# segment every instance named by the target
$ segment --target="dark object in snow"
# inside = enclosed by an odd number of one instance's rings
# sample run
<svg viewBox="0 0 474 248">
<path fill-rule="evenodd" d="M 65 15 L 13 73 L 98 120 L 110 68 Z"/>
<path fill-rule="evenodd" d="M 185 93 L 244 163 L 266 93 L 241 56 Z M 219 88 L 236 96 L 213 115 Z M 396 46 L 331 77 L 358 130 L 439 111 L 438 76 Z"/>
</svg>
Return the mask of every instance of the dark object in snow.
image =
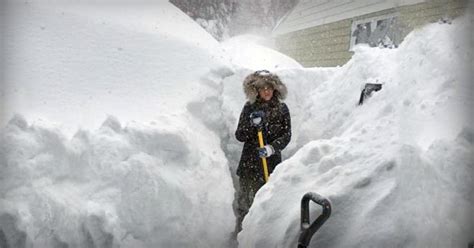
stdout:
<svg viewBox="0 0 474 248">
<path fill-rule="evenodd" d="M 438 22 L 440 24 L 452 24 L 452 19 L 448 17 L 443 17 L 439 19 Z"/>
<path fill-rule="evenodd" d="M 309 244 L 313 235 L 325 222 L 330 216 L 331 212 L 331 205 L 330 201 L 326 198 L 316 193 L 312 192 L 307 192 L 303 197 L 301 201 L 301 229 L 300 236 L 298 242 L 298 248 L 306 248 Z M 312 200 L 323 208 L 322 214 L 310 225 L 309 220 L 310 222 L 309 204 L 310 200 Z"/>
<path fill-rule="evenodd" d="M 359 105 L 362 105 L 365 99 L 371 96 L 372 92 L 375 91 L 380 91 L 378 90 L 382 89 L 382 84 L 374 83 L 369 83 L 365 84 L 364 88 L 361 93 L 359 101 Z"/>
<path fill-rule="evenodd" d="M 474 241 L 472 241 L 468 244 L 468 248 L 474 248 Z"/>
</svg>

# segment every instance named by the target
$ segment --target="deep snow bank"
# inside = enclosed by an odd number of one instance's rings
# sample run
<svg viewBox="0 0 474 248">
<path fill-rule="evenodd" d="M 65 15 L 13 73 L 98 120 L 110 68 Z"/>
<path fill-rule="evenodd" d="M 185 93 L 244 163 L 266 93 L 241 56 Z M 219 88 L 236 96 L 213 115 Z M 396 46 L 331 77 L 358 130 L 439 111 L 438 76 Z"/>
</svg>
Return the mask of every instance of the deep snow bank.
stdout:
<svg viewBox="0 0 474 248">
<path fill-rule="evenodd" d="M 201 82 L 206 83 L 206 75 L 217 77 L 230 74 L 231 69 L 215 40 L 188 17 L 166 1 L 65 1 L 34 0 L 30 1 L 2 1 L 0 9 L 2 37 L 2 76 L 0 88 L 1 111 L 0 152 L 0 247 L 225 247 L 235 224 L 232 203 L 234 192 L 226 158 L 220 148 L 220 140 L 189 113 L 188 105 L 202 98 Z"/>
<path fill-rule="evenodd" d="M 314 191 L 331 198 L 334 210 L 330 219 L 313 238 L 312 247 L 466 247 L 474 232 L 472 208 L 474 204 L 473 191 L 474 172 L 473 157 L 474 144 L 473 140 L 474 130 L 471 112 L 474 105 L 473 90 L 469 75 L 472 63 L 472 53 L 468 37 L 471 23 L 467 17 L 454 20 L 453 25 L 433 24 L 411 33 L 400 47 L 394 50 L 363 47 L 358 47 L 354 56 L 346 65 L 333 71 L 312 69 L 301 77 L 294 72 L 279 72 L 298 97 L 287 99 L 291 111 L 296 110 L 295 106 L 304 107 L 304 112 L 292 112 L 295 117 L 293 146 L 300 147 L 293 156 L 278 166 L 267 184 L 257 194 L 253 205 L 243 224 L 243 230 L 238 236 L 239 247 L 295 247 L 299 233 L 300 209 L 300 199 L 307 191 Z M 383 89 L 375 94 L 361 107 L 356 106 L 362 84 L 376 81 L 384 83 Z M 312 88 L 294 87 L 301 78 L 325 79 L 307 86 Z M 318 211 L 313 209 L 312 216 L 318 215 Z"/>
<path fill-rule="evenodd" d="M 103 1 L 99 3 L 93 0 L 79 1 L 67 0 L 63 1 L 41 0 L 23 1 L 10 0 L 2 1 L 0 29 L 2 30 L 2 42 L 1 59 L 3 76 L 0 85 L 0 95 L 2 99 L 2 117 L 0 124 L 5 125 L 16 113 L 20 113 L 30 120 L 43 119 L 57 123 L 72 136 L 78 128 L 95 129 L 109 115 L 119 116 L 122 121 L 140 121 L 147 122 L 168 114 L 186 114 L 186 105 L 192 99 L 199 96 L 199 90 L 196 85 L 196 81 L 211 70 L 219 67 L 230 68 L 227 59 L 220 49 L 219 43 L 190 18 L 165 0 L 149 1 Z"/>
<path fill-rule="evenodd" d="M 258 70 L 265 69 L 274 71 L 275 70 L 287 69 L 302 68 L 302 67 L 298 62 L 291 58 L 264 45 L 269 42 L 262 37 L 254 35 L 241 35 L 239 36 L 233 37 L 226 40 L 221 43 L 223 49 L 229 56 L 231 62 L 236 66 L 240 68 L 247 68 L 253 70 Z"/>
<path fill-rule="evenodd" d="M 66 139 L 59 130 L 43 125 L 30 125 L 20 116 L 15 116 L 2 131 L 0 138 L 0 161 L 2 173 L 0 180 L 0 230 L 2 246 L 23 247 L 57 247 L 61 246 L 97 247 L 225 247 L 234 226 L 232 207 L 233 190 L 225 157 L 219 147 L 219 139 L 197 122 L 191 130 L 187 124 L 192 120 L 177 119 L 172 117 L 148 124 L 131 123 L 124 128 L 114 117 L 109 117 L 97 131 L 80 131 L 70 140 Z M 205 133 L 207 146 L 200 145 Z"/>
</svg>

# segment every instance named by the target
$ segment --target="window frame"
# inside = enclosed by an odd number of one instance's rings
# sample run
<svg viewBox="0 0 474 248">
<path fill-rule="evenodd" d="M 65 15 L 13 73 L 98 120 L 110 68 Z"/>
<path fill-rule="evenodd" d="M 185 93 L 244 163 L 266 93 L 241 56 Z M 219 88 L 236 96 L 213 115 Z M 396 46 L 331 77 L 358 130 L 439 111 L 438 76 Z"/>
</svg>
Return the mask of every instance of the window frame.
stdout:
<svg viewBox="0 0 474 248">
<path fill-rule="evenodd" d="M 370 23 L 371 31 L 371 32 L 376 29 L 377 23 L 378 21 L 383 20 L 395 18 L 399 18 L 399 13 L 392 13 L 388 14 L 380 15 L 376 16 L 357 20 L 353 19 L 352 21 L 350 37 L 350 42 L 349 51 L 353 51 L 355 45 L 356 38 L 353 34 L 359 24 Z"/>
</svg>

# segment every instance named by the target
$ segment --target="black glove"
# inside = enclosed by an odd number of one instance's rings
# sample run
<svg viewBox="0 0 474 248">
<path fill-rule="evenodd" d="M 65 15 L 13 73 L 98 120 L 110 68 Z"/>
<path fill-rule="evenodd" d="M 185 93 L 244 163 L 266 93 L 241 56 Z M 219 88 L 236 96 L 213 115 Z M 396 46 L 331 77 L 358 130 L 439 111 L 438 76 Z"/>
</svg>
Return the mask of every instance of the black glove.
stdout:
<svg viewBox="0 0 474 248">
<path fill-rule="evenodd" d="M 251 113 L 250 116 L 251 125 L 256 127 L 260 127 L 263 123 L 264 113 L 263 111 L 255 111 Z"/>
</svg>

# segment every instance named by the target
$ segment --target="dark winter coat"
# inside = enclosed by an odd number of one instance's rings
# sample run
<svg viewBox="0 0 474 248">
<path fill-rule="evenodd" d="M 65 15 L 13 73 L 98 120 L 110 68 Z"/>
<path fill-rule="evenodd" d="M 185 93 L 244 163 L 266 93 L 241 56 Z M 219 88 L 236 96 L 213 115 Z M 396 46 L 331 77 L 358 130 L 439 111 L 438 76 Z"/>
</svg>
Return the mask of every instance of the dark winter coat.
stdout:
<svg viewBox="0 0 474 248">
<path fill-rule="evenodd" d="M 237 171 L 237 175 L 241 176 L 242 174 L 250 176 L 254 175 L 263 178 L 263 172 L 262 161 L 258 154 L 258 148 L 259 146 L 257 132 L 259 130 L 251 125 L 250 115 L 252 112 L 261 110 L 265 112 L 265 117 L 263 121 L 263 127 L 262 132 L 265 144 L 269 144 L 273 146 L 275 153 L 267 159 L 268 172 L 272 173 L 274 169 L 281 161 L 281 152 L 288 144 L 291 138 L 291 123 L 289 109 L 285 103 L 281 103 L 274 98 L 267 103 L 261 103 L 259 100 L 254 103 L 247 102 L 244 107 L 240 117 L 238 127 L 235 134 L 238 141 L 245 142 Z"/>
<path fill-rule="evenodd" d="M 255 111 L 262 111 L 266 114 L 263 119 L 262 132 L 265 144 L 271 144 L 276 152 L 271 157 L 266 157 L 269 175 L 281 161 L 281 151 L 289 144 L 291 137 L 291 122 L 289 110 L 286 104 L 279 101 L 286 96 L 286 88 L 275 74 L 269 76 L 261 77 L 257 75 L 251 75 L 246 78 L 244 82 L 244 91 L 249 101 L 245 104 L 241 113 L 237 129 L 235 135 L 238 141 L 245 142 L 237 171 L 237 175 L 241 177 L 256 177 L 263 178 L 263 171 L 262 160 L 258 155 L 258 150 L 259 146 L 258 139 L 258 129 L 251 124 L 250 114 Z M 262 101 L 258 96 L 257 88 L 264 84 L 271 84 L 275 90 L 273 98 L 267 102 Z"/>
</svg>

